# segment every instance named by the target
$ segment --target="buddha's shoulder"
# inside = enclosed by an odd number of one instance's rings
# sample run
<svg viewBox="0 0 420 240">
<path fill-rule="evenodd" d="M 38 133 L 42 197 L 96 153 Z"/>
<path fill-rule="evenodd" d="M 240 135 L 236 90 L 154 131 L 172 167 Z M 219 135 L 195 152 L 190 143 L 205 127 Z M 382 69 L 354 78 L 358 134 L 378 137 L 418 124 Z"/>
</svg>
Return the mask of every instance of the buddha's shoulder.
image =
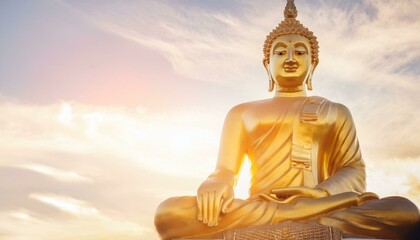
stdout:
<svg viewBox="0 0 420 240">
<path fill-rule="evenodd" d="M 229 114 L 235 114 L 235 115 L 239 114 L 241 115 L 246 114 L 250 112 L 254 112 L 256 110 L 260 110 L 272 104 L 273 100 L 274 99 L 264 99 L 262 100 L 252 101 L 239 104 L 235 106 L 230 109 Z"/>
<path fill-rule="evenodd" d="M 270 104 L 273 100 L 271 97 L 270 99 L 266 99 L 251 101 L 239 104 L 233 107 L 232 109 L 241 109 L 243 110 L 252 108 L 259 107 Z"/>
<path fill-rule="evenodd" d="M 338 102 L 334 102 L 327 99 L 324 100 L 324 105 L 320 113 L 319 117 L 329 121 L 337 122 L 351 120 L 352 116 L 351 112 L 347 106 L 343 104 Z"/>
<path fill-rule="evenodd" d="M 349 109 L 346 105 L 343 104 L 338 102 L 334 102 L 327 99 L 325 99 L 326 104 L 329 106 L 330 111 L 336 112 L 339 115 L 351 115 L 351 113 Z"/>
</svg>

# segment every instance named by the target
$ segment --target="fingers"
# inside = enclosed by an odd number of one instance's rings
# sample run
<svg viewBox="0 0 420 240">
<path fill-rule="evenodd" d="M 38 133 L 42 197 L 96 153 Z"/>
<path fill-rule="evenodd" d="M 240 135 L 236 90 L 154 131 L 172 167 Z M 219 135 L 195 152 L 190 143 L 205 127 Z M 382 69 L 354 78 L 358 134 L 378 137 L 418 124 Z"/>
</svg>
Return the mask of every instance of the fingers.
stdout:
<svg viewBox="0 0 420 240">
<path fill-rule="evenodd" d="M 202 194 L 198 194 L 197 199 L 197 204 L 198 206 L 197 211 L 198 215 L 197 217 L 198 221 L 203 221 L 203 213 L 202 209 L 203 203 L 203 196 Z"/>
<path fill-rule="evenodd" d="M 229 207 L 232 203 L 234 199 L 233 195 L 229 195 L 231 196 L 227 196 L 224 200 L 223 204 L 222 205 L 222 211 L 224 214 L 228 213 L 228 209 Z"/>
<path fill-rule="evenodd" d="M 281 202 L 286 203 L 290 203 L 294 201 L 294 200 L 299 198 L 303 196 L 297 195 L 293 195 L 295 196 L 292 196 L 288 198 Z"/>
<path fill-rule="evenodd" d="M 234 199 L 234 194 L 233 189 L 225 184 L 220 186 L 218 185 L 210 187 L 205 187 L 209 190 L 203 188 L 198 190 L 197 199 L 197 220 L 210 227 L 217 226 L 219 222 L 220 213 L 222 212 L 227 213 L 228 208 L 232 203 Z"/>
<path fill-rule="evenodd" d="M 215 192 L 212 192 L 208 193 L 208 200 L 209 198 L 208 207 L 208 225 L 209 227 L 213 226 L 214 217 L 213 219 L 214 212 L 215 196 Z"/>
<path fill-rule="evenodd" d="M 283 204 L 284 203 L 290 203 L 294 201 L 296 199 L 302 197 L 299 195 L 295 195 L 290 197 L 286 199 L 280 199 L 276 196 L 269 195 L 265 194 L 260 194 L 259 196 L 268 201 L 276 202 L 279 203 Z"/>
<path fill-rule="evenodd" d="M 218 206 L 215 208 L 214 214 L 215 224 L 214 226 L 218 226 L 219 220 L 219 218 L 221 211 L 224 200 L 223 198 L 219 197 L 221 199 L 217 202 L 220 202 L 216 205 Z"/>
<path fill-rule="evenodd" d="M 209 221 L 209 226 L 216 226 L 218 225 L 218 221 L 220 213 L 221 201 L 222 201 L 221 194 L 216 192 L 214 192 L 214 205 L 212 214 L 212 218 L 210 222 Z"/>
<path fill-rule="evenodd" d="M 207 192 L 203 194 L 203 207 L 202 205 L 203 209 L 203 223 L 206 224 L 208 223 L 208 194 Z"/>
<path fill-rule="evenodd" d="M 259 196 L 264 199 L 268 201 L 279 202 L 277 203 L 282 203 L 282 201 L 279 201 L 279 199 L 273 196 L 266 194 L 260 194 Z"/>
<path fill-rule="evenodd" d="M 218 224 L 218 220 L 223 202 L 224 201 L 221 196 L 222 195 L 215 193 L 217 192 L 207 192 L 202 194 L 198 194 L 197 199 L 198 221 L 202 221 L 202 222 L 210 227 L 219 225 Z"/>
</svg>

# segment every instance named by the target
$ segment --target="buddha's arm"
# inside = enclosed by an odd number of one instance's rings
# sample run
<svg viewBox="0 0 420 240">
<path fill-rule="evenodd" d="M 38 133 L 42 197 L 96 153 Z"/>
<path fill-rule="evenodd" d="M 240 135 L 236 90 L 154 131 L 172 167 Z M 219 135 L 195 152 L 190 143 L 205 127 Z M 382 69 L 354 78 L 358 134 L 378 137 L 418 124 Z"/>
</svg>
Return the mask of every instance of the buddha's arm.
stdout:
<svg viewBox="0 0 420 240">
<path fill-rule="evenodd" d="M 246 144 L 243 121 L 243 105 L 239 105 L 231 109 L 226 118 L 223 129 L 216 171 L 213 173 L 202 183 L 197 192 L 198 214 L 198 220 L 209 226 L 217 226 L 218 222 L 218 218 L 221 211 L 226 213 L 234 198 L 233 189 L 236 183 L 236 179 L 240 170 L 246 151 Z"/>
<path fill-rule="evenodd" d="M 233 187 L 236 183 L 236 178 L 238 175 L 242 165 L 246 152 L 246 137 L 244 123 L 243 125 L 244 119 L 244 105 L 238 105 L 230 110 L 225 120 L 223 129 L 217 163 L 216 170 L 222 169 L 231 171 L 235 175 L 235 179 L 230 183 Z"/>
<path fill-rule="evenodd" d="M 361 193 L 365 191 L 366 185 L 365 178 L 366 178 L 364 161 L 363 161 L 354 123 L 350 111 L 344 106 L 338 103 L 337 108 L 337 119 L 333 127 L 332 132 L 328 141 L 328 153 L 320 166 L 322 170 L 321 174 L 322 182 L 317 187 L 324 189 L 331 195 L 343 192 L 352 191 Z"/>
</svg>

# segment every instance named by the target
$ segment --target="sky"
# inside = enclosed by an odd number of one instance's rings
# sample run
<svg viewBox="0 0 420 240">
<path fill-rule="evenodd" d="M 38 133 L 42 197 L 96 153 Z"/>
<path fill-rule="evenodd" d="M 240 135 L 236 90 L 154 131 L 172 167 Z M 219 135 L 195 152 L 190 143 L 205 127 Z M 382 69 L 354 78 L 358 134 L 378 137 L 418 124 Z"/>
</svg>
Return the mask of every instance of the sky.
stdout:
<svg viewBox="0 0 420 240">
<path fill-rule="evenodd" d="M 268 78 L 262 65 L 262 46 L 266 35 L 283 19 L 284 0 L 217 0 L 211 1 L 189 0 L 134 1 L 64 0 L 14 1 L 0 0 L 0 223 L 0 238 L 5 240 L 38 239 L 123 239 L 158 239 L 153 226 L 154 211 L 160 202 L 171 196 L 194 195 L 198 186 L 215 168 L 221 130 L 227 111 L 239 103 L 273 97 L 268 91 Z M 395 1 L 389 0 L 296 0 L 300 21 L 315 33 L 320 43 L 320 63 L 315 71 L 312 95 L 318 95 L 347 106 L 352 112 L 368 173 L 368 190 L 385 197 L 395 195 L 404 196 L 420 206 L 420 126 L 417 122 L 420 118 L 420 31 L 420 2 L 416 0 Z M 235 192 L 237 197 L 246 198 L 249 176 L 245 165 Z"/>
</svg>

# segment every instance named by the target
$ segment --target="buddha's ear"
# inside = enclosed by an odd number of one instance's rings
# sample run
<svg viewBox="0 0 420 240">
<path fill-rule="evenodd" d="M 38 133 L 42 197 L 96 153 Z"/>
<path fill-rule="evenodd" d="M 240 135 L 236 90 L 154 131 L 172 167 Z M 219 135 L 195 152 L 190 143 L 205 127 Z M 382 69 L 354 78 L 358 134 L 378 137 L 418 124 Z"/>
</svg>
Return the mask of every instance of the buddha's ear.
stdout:
<svg viewBox="0 0 420 240">
<path fill-rule="evenodd" d="M 271 92 L 273 91 L 274 87 L 274 82 L 270 69 L 269 64 L 267 60 L 268 59 L 263 59 L 263 64 L 266 70 L 269 80 L 269 86 L 268 91 Z"/>
<path fill-rule="evenodd" d="M 317 65 L 317 62 L 316 62 L 311 65 L 310 71 L 307 78 L 305 82 L 306 82 L 307 88 L 309 91 L 313 90 L 312 81 L 313 74 L 315 69 Z"/>
<path fill-rule="evenodd" d="M 314 71 L 318 64 L 318 62 L 316 61 L 314 62 L 313 63 L 311 69 L 312 75 Z"/>
</svg>

